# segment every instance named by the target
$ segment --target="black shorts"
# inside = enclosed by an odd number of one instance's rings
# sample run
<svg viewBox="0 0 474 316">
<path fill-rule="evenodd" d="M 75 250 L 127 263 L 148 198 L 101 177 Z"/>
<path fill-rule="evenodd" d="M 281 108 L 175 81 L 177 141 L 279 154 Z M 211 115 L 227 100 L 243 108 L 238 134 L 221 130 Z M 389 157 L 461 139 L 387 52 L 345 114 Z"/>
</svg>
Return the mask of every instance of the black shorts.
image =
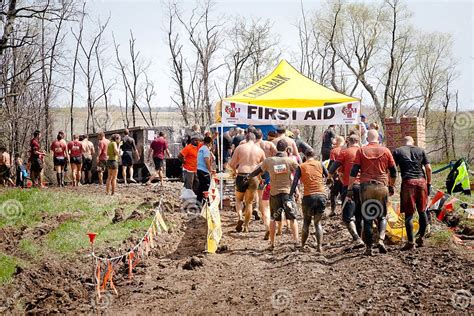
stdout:
<svg viewBox="0 0 474 316">
<path fill-rule="evenodd" d="M 11 176 L 10 168 L 5 165 L 0 165 L 0 179 L 9 179 Z"/>
<path fill-rule="evenodd" d="M 65 157 L 53 157 L 53 162 L 54 166 L 59 166 L 64 167 L 65 165 L 66 160 Z"/>
<path fill-rule="evenodd" d="M 31 165 L 30 167 L 31 171 L 36 172 L 41 172 L 43 168 L 43 162 L 39 157 L 37 158 L 31 158 Z"/>
<path fill-rule="evenodd" d="M 122 166 L 126 166 L 126 167 L 134 165 L 133 164 L 133 153 L 130 151 L 124 151 L 122 155 L 121 160 Z"/>
<path fill-rule="evenodd" d="M 333 185 L 331 186 L 330 193 L 332 196 L 336 196 L 342 193 L 343 185 L 339 178 L 337 177 L 336 177 L 333 182 Z"/>
<path fill-rule="evenodd" d="M 70 157 L 70 163 L 73 164 L 79 165 L 82 164 L 82 157 L 78 156 L 76 157 Z"/>
<path fill-rule="evenodd" d="M 277 221 L 282 221 L 282 214 L 285 213 L 285 218 L 289 220 L 295 220 L 297 217 L 296 204 L 290 198 L 289 194 L 283 193 L 272 196 L 271 194 L 270 198 L 270 207 L 271 219 Z"/>
<path fill-rule="evenodd" d="M 325 161 L 329 159 L 330 158 L 330 154 L 331 150 L 332 149 L 323 147 L 321 149 L 322 161 Z"/>
<path fill-rule="evenodd" d="M 308 195 L 303 197 L 302 202 L 302 210 L 305 217 L 324 213 L 325 205 L 326 207 L 326 202 L 327 200 L 325 195 L 321 194 L 314 194 L 312 195 Z"/>
<path fill-rule="evenodd" d="M 153 157 L 153 161 L 155 166 L 155 170 L 162 170 L 164 161 L 165 160 L 157 157 Z"/>
<path fill-rule="evenodd" d="M 88 172 L 86 171 L 91 171 L 92 167 L 92 159 L 86 158 L 83 157 L 83 161 L 82 170 Z"/>
<path fill-rule="evenodd" d="M 248 174 L 238 174 L 235 180 L 235 187 L 237 192 L 244 193 L 248 190 L 257 190 L 258 188 L 259 181 L 256 177 L 248 178 L 248 181 L 245 181 L 245 179 Z"/>
</svg>

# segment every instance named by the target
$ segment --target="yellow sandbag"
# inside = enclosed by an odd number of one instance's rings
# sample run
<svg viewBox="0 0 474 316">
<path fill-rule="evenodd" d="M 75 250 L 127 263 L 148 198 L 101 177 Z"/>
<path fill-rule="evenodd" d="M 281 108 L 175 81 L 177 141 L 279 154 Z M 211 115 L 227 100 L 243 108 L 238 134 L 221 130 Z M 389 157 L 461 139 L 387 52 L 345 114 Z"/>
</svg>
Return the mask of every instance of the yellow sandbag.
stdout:
<svg viewBox="0 0 474 316">
<path fill-rule="evenodd" d="M 400 213 L 397 206 L 397 212 L 389 201 L 387 211 L 387 222 L 386 234 L 392 242 L 397 243 L 407 239 L 407 236 L 405 226 L 405 217 L 404 213 Z M 413 233 L 416 234 L 419 228 L 419 224 L 418 219 L 413 219 Z"/>
<path fill-rule="evenodd" d="M 221 222 L 219 210 L 218 205 L 219 203 L 216 199 L 215 203 L 210 204 L 205 206 L 206 211 L 206 215 L 208 227 L 207 242 L 207 253 L 215 253 L 217 249 L 220 240 L 222 236 Z"/>
</svg>

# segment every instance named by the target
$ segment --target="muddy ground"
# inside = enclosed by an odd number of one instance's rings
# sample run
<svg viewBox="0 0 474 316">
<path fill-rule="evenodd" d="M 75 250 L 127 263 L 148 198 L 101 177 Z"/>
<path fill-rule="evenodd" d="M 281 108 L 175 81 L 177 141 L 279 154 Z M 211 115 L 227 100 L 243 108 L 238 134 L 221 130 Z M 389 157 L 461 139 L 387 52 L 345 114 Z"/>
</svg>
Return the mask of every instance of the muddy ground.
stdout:
<svg viewBox="0 0 474 316">
<path fill-rule="evenodd" d="M 141 202 L 154 203 L 162 196 L 165 202 L 165 219 L 171 226 L 171 231 L 160 236 L 159 245 L 148 258 L 136 267 L 133 279 L 129 282 L 126 269 L 119 269 L 114 279 L 119 296 L 108 292 L 97 302 L 91 283 L 91 267 L 87 248 L 68 258 L 53 256 L 27 268 L 18 270 L 12 283 L 0 287 L 0 313 L 17 312 L 46 313 L 55 312 L 72 314 L 83 313 L 226 313 L 273 313 L 341 312 L 356 313 L 404 312 L 457 313 L 470 314 L 474 313 L 474 263 L 472 250 L 452 245 L 440 247 L 428 245 L 409 253 L 399 251 L 399 245 L 390 245 L 388 254 L 365 257 L 360 250 L 350 251 L 349 237 L 338 216 L 324 219 L 324 254 L 317 254 L 311 238 L 309 251 L 293 250 L 288 232 L 284 232 L 273 252 L 267 251 L 268 243 L 263 241 L 264 227 L 260 221 L 253 221 L 249 233 L 235 233 L 235 214 L 230 208 L 222 211 L 223 236 L 220 253 L 212 255 L 204 254 L 207 229 L 204 219 L 181 212 L 177 197 L 180 190 L 180 183 L 168 183 L 164 189 L 138 186 L 119 187 L 120 203 Z M 50 230 L 65 218 L 73 218 L 75 214 L 62 214 L 63 218 L 44 218 L 41 227 L 35 228 L 0 229 L 0 249 L 21 258 L 26 256 L 18 250 L 17 241 L 24 235 L 40 240 Z M 80 187 L 72 190 L 91 193 L 90 187 Z M 103 252 L 112 255 L 116 249 L 104 249 Z M 143 216 L 150 216 L 148 211 L 143 211 Z"/>
</svg>

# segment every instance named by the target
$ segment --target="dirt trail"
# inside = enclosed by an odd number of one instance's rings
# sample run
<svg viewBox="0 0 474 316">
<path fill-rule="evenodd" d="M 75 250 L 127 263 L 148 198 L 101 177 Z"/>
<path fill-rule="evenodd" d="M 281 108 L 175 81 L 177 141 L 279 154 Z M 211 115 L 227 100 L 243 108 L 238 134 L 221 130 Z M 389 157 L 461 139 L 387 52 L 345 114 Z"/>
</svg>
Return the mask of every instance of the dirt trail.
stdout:
<svg viewBox="0 0 474 316">
<path fill-rule="evenodd" d="M 234 232 L 234 213 L 229 210 L 222 212 L 224 236 L 220 244 L 229 247 L 227 251 L 213 255 L 204 255 L 205 223 L 199 219 L 188 219 L 181 229 L 184 233 L 176 250 L 162 258 L 154 257 L 147 261 L 146 266 L 131 284 L 122 288 L 120 298 L 110 297 L 111 302 L 107 307 L 107 311 L 118 312 L 126 310 L 140 312 L 188 313 L 315 312 L 442 312 L 459 311 L 453 304 L 452 298 L 457 289 L 474 292 L 473 261 L 455 253 L 451 250 L 428 247 L 421 248 L 411 253 L 403 253 L 398 250 L 399 246 L 389 246 L 389 253 L 368 258 L 362 255 L 362 250 L 351 252 L 347 248 L 349 237 L 336 217 L 325 220 L 325 254 L 319 255 L 312 246 L 308 252 L 294 251 L 288 233 L 278 240 L 278 245 L 274 252 L 267 251 L 268 243 L 263 240 L 263 225 L 254 221 L 248 234 Z M 194 255 L 204 265 L 193 270 L 186 270 L 182 267 Z M 473 311 L 474 306 L 470 305 L 464 312 Z"/>
<path fill-rule="evenodd" d="M 455 248 L 423 247 L 409 253 L 399 252 L 399 245 L 388 246 L 389 254 L 366 257 L 362 255 L 363 250 L 350 251 L 348 247 L 349 236 L 338 217 L 327 218 L 323 221 L 325 252 L 320 256 L 314 249 L 314 238 L 310 238 L 310 249 L 306 252 L 293 250 L 289 233 L 284 232 L 273 252 L 267 250 L 268 242 L 263 241 L 264 228 L 260 221 L 253 221 L 249 233 L 234 233 L 235 215 L 232 210 L 222 210 L 223 238 L 220 245 L 228 249 L 214 255 L 204 255 L 207 230 L 205 221 L 201 218 L 184 214 L 179 209 L 176 198 L 179 192 L 175 185 L 164 189 L 143 190 L 140 186 L 130 189 L 120 199 L 137 200 L 152 203 L 162 196 L 168 201 L 165 207 L 165 219 L 173 223 L 171 232 L 160 236 L 158 248 L 154 249 L 150 257 L 136 267 L 133 279 L 129 281 L 125 270 L 118 271 L 115 281 L 120 296 L 107 293 L 98 304 L 91 287 L 85 285 L 90 279 L 90 266 L 83 254 L 75 260 L 56 263 L 48 262 L 19 273 L 12 284 L 0 289 L 0 311 L 13 311 L 16 299 L 26 301 L 26 310 L 33 312 L 89 313 L 93 312 L 108 313 L 253 313 L 364 312 L 403 312 L 474 313 L 474 302 L 466 304 L 474 292 L 474 286 L 472 254 Z"/>
</svg>

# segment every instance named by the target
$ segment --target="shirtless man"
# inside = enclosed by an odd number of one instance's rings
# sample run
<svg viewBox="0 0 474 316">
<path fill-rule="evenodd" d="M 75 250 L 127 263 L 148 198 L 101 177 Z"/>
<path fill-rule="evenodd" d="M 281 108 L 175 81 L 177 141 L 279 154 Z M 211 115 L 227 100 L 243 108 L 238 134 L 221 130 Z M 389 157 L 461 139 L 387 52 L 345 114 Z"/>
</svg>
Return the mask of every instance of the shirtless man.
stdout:
<svg viewBox="0 0 474 316">
<path fill-rule="evenodd" d="M 236 190 L 236 209 L 239 217 L 236 229 L 237 233 L 242 231 L 242 225 L 244 225 L 244 231 L 248 233 L 248 227 L 252 212 L 252 204 L 255 193 L 258 187 L 258 180 L 254 178 L 246 180 L 249 173 L 255 170 L 258 165 L 265 159 L 265 154 L 259 145 L 255 144 L 256 139 L 255 134 L 249 132 L 246 136 L 247 142 L 236 147 L 233 156 L 229 163 L 229 167 L 237 174 L 235 182 Z M 243 201 L 245 204 L 245 222 L 242 218 Z"/>
<path fill-rule="evenodd" d="M 275 139 L 272 140 L 273 144 L 274 142 L 275 147 L 281 139 L 285 140 L 291 150 L 292 155 L 298 155 L 298 149 L 294 140 L 286 135 L 286 128 L 282 126 L 279 126 L 276 131 L 277 134 Z"/>
<path fill-rule="evenodd" d="M 107 170 L 107 162 L 108 158 L 107 149 L 110 141 L 105 137 L 105 133 L 101 131 L 101 132 L 98 133 L 98 137 L 97 158 L 96 163 L 98 175 L 98 181 L 99 185 L 103 185 L 103 178 L 104 172 L 108 171 Z"/>
<path fill-rule="evenodd" d="M 266 232 L 264 240 L 268 240 L 269 236 L 270 212 L 270 203 L 269 205 L 270 193 L 269 195 L 270 187 L 269 185 L 270 181 L 270 176 L 268 172 L 262 174 L 262 178 L 258 187 L 258 202 L 259 208 L 264 224 L 266 228 Z M 261 130 L 257 128 L 256 133 L 256 143 L 264 152 L 266 157 L 272 157 L 276 155 L 277 151 L 275 144 L 272 142 L 263 140 L 263 134 Z"/>
<path fill-rule="evenodd" d="M 11 178 L 11 174 L 10 171 L 11 165 L 10 156 L 5 147 L 6 146 L 4 146 L 0 144 L 0 183 L 3 183 L 3 185 L 12 184 L 10 185 L 15 186 L 15 184 Z"/>
<path fill-rule="evenodd" d="M 83 150 L 83 161 L 82 168 L 83 174 L 82 178 L 83 180 L 83 184 L 87 184 L 88 183 L 92 184 L 92 158 L 95 153 L 94 144 L 88 139 L 88 135 L 87 134 L 82 136 L 82 140 L 79 140 L 82 142 Z"/>
</svg>

